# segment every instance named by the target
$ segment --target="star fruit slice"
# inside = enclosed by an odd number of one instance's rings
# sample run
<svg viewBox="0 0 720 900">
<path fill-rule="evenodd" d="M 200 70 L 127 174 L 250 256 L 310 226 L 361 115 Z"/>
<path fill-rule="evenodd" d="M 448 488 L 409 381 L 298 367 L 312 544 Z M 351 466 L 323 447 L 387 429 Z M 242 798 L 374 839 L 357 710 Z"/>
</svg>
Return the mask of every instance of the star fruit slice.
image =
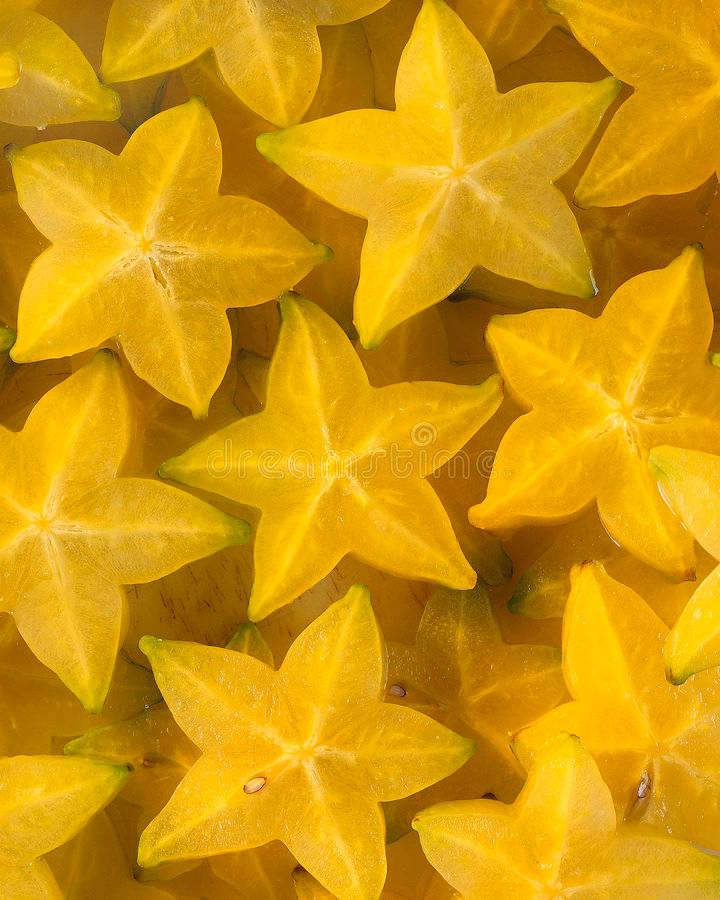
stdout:
<svg viewBox="0 0 720 900">
<path fill-rule="evenodd" d="M 115 121 L 121 113 L 120 99 L 114 90 L 100 83 L 94 70 L 77 45 L 55 23 L 33 11 L 39 0 L 4 0 L 0 9 L 0 121 L 15 125 L 39 127 L 56 124 L 90 121 Z"/>
<path fill-rule="evenodd" d="M 612 78 L 593 83 L 529 84 L 500 95 L 486 53 L 454 12 L 441 0 L 425 0 L 399 65 L 396 86 L 397 111 L 373 109 L 346 112 L 259 137 L 258 148 L 272 162 L 331 204 L 368 221 L 353 316 L 362 344 L 368 348 L 378 346 L 392 327 L 449 295 L 478 264 L 506 276 L 578 296 L 591 297 L 595 292 L 588 256 L 571 210 L 554 183 L 579 156 L 620 87 Z"/>
<path fill-rule="evenodd" d="M 162 810 L 185 775 L 201 753 L 179 727 L 165 704 L 160 703 L 134 718 L 92 729 L 65 745 L 64 752 L 71 756 L 84 756 L 130 766 L 133 771 L 123 790 L 122 798 L 140 810 L 138 828 L 142 829 Z M 290 873 L 296 862 L 278 841 L 263 847 L 212 857 L 209 865 L 217 877 L 257 900 L 279 900 L 292 892 Z M 244 624 L 226 645 L 226 649 L 248 654 L 269 666 L 274 666 L 273 654 L 256 625 Z M 184 872 L 201 861 L 191 860 L 180 863 L 171 863 L 146 872 L 148 877 L 171 878 L 180 866 Z"/>
<path fill-rule="evenodd" d="M 248 655 L 194 644 L 143 638 L 140 646 L 149 657 L 161 691 L 178 723 L 203 752 L 164 808 L 141 836 L 138 859 L 142 867 L 257 847 L 279 838 L 309 873 L 341 900 L 379 898 L 386 875 L 384 819 L 379 804 L 419 791 L 461 767 L 473 752 L 474 744 L 416 711 L 382 702 L 385 674 L 385 647 L 365 587 L 356 585 L 298 636 L 277 671 Z"/>
<path fill-rule="evenodd" d="M 265 0 L 251 4 L 241 0 L 114 0 L 110 13 L 102 60 L 102 74 L 105 81 L 115 82 L 137 79 L 183 66 L 212 49 L 225 82 L 242 101 L 265 119 L 280 125 L 288 125 L 300 120 L 312 101 L 320 81 L 322 58 L 317 26 L 340 25 L 359 19 L 381 7 L 388 0 L 307 0 Z"/>
<path fill-rule="evenodd" d="M 720 31 L 717 26 L 717 4 L 696 0 L 602 0 L 550 0 L 549 8 L 565 17 L 577 39 L 595 55 L 609 71 L 635 89 L 613 116 L 578 186 L 576 197 L 580 205 L 621 206 L 647 195 L 685 193 L 705 181 L 718 169 L 717 123 L 720 112 Z"/>
<path fill-rule="evenodd" d="M 50 391 L 36 404 L 20 433 L 0 428 L 0 484 L 0 610 L 12 613 L 21 635 L 38 659 L 55 672 L 89 711 L 97 712 L 103 706 L 126 625 L 123 585 L 153 581 L 198 558 L 249 539 L 249 525 L 187 494 L 154 480 L 116 476 L 133 434 L 127 393 L 116 357 L 107 350 L 98 352 L 93 360 Z"/>
<path fill-rule="evenodd" d="M 541 749 L 518 799 L 510 806 L 486 799 L 440 803 L 420 813 L 413 823 L 428 859 L 465 900 L 501 896 L 532 900 L 552 896 L 603 897 L 662 897 L 687 900 L 715 897 L 720 889 L 720 862 L 689 844 L 645 828 L 617 823 L 611 794 L 591 756 L 576 737 L 562 734 Z"/>
<path fill-rule="evenodd" d="M 80 758 L 72 759 L 56 756 L 15 756 L 0 758 L 0 893 L 5 900 L 60 900 L 63 896 L 48 865 L 41 857 L 65 843 L 79 833 L 96 813 L 103 809 L 118 792 L 129 775 L 128 768 Z"/>
<path fill-rule="evenodd" d="M 690 840 L 702 847 L 720 851 L 720 779 L 718 773 L 720 738 L 720 669 L 698 674 L 681 686 L 672 685 L 666 678 L 662 652 L 668 629 L 638 593 L 609 577 L 600 563 L 588 563 L 573 570 L 571 591 L 563 621 L 563 672 L 572 701 L 556 708 L 519 733 L 513 744 L 520 761 L 527 766 L 547 739 L 563 731 L 578 735 L 595 758 L 611 791 L 619 816 L 662 828 L 676 837 Z"/>
<path fill-rule="evenodd" d="M 720 440 L 720 371 L 710 363 L 707 352 L 713 328 L 713 316 L 703 276 L 702 249 L 692 245 L 666 268 L 635 276 L 616 291 L 597 320 L 573 310 L 543 309 L 492 318 L 485 335 L 511 397 L 531 412 L 519 417 L 505 433 L 496 455 L 485 501 L 469 510 L 470 521 L 500 536 L 529 524 L 560 524 L 576 517 L 594 502 L 609 536 L 632 555 L 676 579 L 693 579 L 696 562 L 692 539 L 664 502 L 648 466 L 648 451 L 662 443 L 702 450 L 716 448 Z"/>
<path fill-rule="evenodd" d="M 231 307 L 252 306 L 274 298 L 331 255 L 327 247 L 312 244 L 271 209 L 245 197 L 218 195 L 223 156 L 215 124 L 203 101 L 196 98 L 150 118 L 134 132 L 119 157 L 89 142 L 69 140 L 44 142 L 8 151 L 20 204 L 37 227 L 52 243 L 34 262 L 23 287 L 18 314 L 18 337 L 11 355 L 17 363 L 74 355 L 116 337 L 134 371 L 166 397 L 190 408 L 196 417 L 203 417 L 231 359 L 231 332 L 226 310 Z"/>
<path fill-rule="evenodd" d="M 547 646 L 504 643 L 487 595 L 483 588 L 465 592 L 442 590 L 435 593 L 425 607 L 414 646 L 390 642 L 388 649 L 387 699 L 419 710 L 476 742 L 477 751 L 466 765 L 448 778 L 418 794 L 392 804 L 385 810 L 395 835 L 409 829 L 413 814 L 439 799 L 461 799 L 489 793 L 506 803 L 514 800 L 523 784 L 525 772 L 511 750 L 510 741 L 514 733 L 566 698 L 559 649 Z"/>
<path fill-rule="evenodd" d="M 456 453 L 496 410 L 503 396 L 497 375 L 474 387 L 424 381 L 373 388 L 353 346 L 339 326 L 317 306 L 296 295 L 281 299 L 282 327 L 268 375 L 266 408 L 217 432 L 161 466 L 160 476 L 222 495 L 262 511 L 254 546 L 255 573 L 248 614 L 252 620 L 262 619 L 320 581 L 347 553 L 390 573 L 459 588 L 473 587 L 478 577 L 463 556 L 442 503 L 426 479 Z"/>
</svg>

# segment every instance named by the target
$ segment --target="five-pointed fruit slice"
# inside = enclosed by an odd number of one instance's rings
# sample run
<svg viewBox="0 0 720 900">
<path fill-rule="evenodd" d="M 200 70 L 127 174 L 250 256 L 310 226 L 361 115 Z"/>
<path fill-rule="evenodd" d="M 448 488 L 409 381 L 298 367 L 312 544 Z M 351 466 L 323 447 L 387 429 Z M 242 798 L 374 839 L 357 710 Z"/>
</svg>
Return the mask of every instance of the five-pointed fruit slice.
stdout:
<svg viewBox="0 0 720 900">
<path fill-rule="evenodd" d="M 720 457 L 706 453 L 689 451 L 667 446 L 654 448 L 650 455 L 651 468 L 658 478 L 663 494 L 689 530 L 699 542 L 716 560 L 720 559 L 720 526 L 717 512 L 720 501 Z M 692 674 L 720 664 L 720 566 L 700 584 L 670 632 L 664 651 L 669 677 L 676 683 L 682 683 Z"/>
<path fill-rule="evenodd" d="M 0 503 L 0 610 L 12 613 L 22 636 L 37 657 L 57 674 L 91 712 L 102 708 L 124 632 L 124 594 L 120 585 L 155 580 L 198 558 L 249 539 L 249 525 L 167 485 L 148 479 L 115 477 L 132 435 L 127 396 L 117 359 L 107 351 L 100 351 L 91 362 L 46 394 L 33 409 L 22 432 L 0 430 L 1 490 Z"/>
<path fill-rule="evenodd" d="M 624 284 L 613 296 L 598 320 L 570 310 L 550 309 L 492 318 L 486 337 L 509 389 L 521 404 L 533 410 L 512 423 L 499 446 L 485 501 L 469 511 L 474 525 L 502 533 L 525 524 L 559 522 L 573 518 L 594 501 L 607 531 L 620 545 L 645 562 L 675 577 L 692 577 L 695 561 L 692 538 L 667 508 L 647 464 L 650 448 L 667 443 L 701 449 L 717 447 L 720 440 L 720 373 L 706 357 L 714 320 L 703 278 L 702 252 L 691 246 L 665 269 L 643 273 Z"/>
<path fill-rule="evenodd" d="M 221 382 L 230 358 L 231 334 L 226 312 L 229 307 L 251 306 L 271 299 L 329 256 L 328 248 L 310 243 L 272 210 L 247 198 L 217 195 L 222 163 L 219 139 L 212 117 L 198 98 L 153 117 L 136 130 L 118 158 L 96 145 L 79 141 L 51 141 L 9 151 L 21 208 L 53 243 L 32 265 L 21 296 L 18 320 L 18 338 L 11 355 L 18 363 L 71 355 L 116 337 L 135 372 L 167 397 L 190 408 L 198 418 L 206 414 L 210 399 Z"/>
<path fill-rule="evenodd" d="M 198 759 L 200 752 L 176 723 L 166 705 L 162 703 L 150 708 L 138 717 L 93 729 L 65 745 L 64 752 L 72 756 L 90 757 L 131 766 L 132 774 L 123 791 L 122 798 L 140 810 L 138 828 L 142 829 L 159 813 L 190 768 Z M 244 892 L 243 896 L 259 900 L 280 900 L 288 893 L 282 889 L 283 881 L 291 894 L 291 871 L 296 862 L 278 841 L 265 847 L 212 857 L 209 866 L 218 878 Z M 273 654 L 256 626 L 248 624 L 242 626 L 228 643 L 226 649 L 249 654 L 269 666 L 274 666 Z M 165 879 L 181 865 L 184 869 L 199 864 L 200 859 L 178 864 L 171 863 L 150 874 Z"/>
<path fill-rule="evenodd" d="M 379 8 L 388 0 L 310 0 L 300 3 L 295 0 L 262 0 L 256 4 L 242 0 L 113 0 L 103 52 L 102 75 L 106 81 L 115 82 L 136 79 L 183 66 L 213 48 L 220 72 L 232 91 L 253 110 L 267 120 L 283 126 L 299 121 L 310 105 L 319 83 L 322 63 L 317 26 L 343 24 L 357 20 Z"/>
<path fill-rule="evenodd" d="M 385 823 L 378 803 L 409 795 L 449 775 L 469 759 L 474 745 L 422 714 L 381 702 L 385 678 L 385 647 L 372 610 L 367 589 L 357 585 L 317 619 L 295 640 L 278 672 L 248 655 L 192 644 L 144 638 L 140 644 L 150 660 L 160 688 L 176 720 L 203 752 L 167 805 L 141 836 L 138 859 L 146 868 L 166 861 L 197 858 L 258 846 L 279 838 L 318 881 L 342 900 L 378 898 L 385 878 Z"/>
<path fill-rule="evenodd" d="M 570 897 L 663 897 L 687 900 L 716 897 L 720 888 L 720 861 L 681 841 L 636 825 L 617 825 L 611 795 L 594 761 L 577 738 L 564 734 L 548 742 L 540 751 L 517 802 L 508 807 L 490 799 L 440 803 L 420 813 L 413 823 L 428 859 L 454 888 L 469 900 L 499 896 L 518 898 Z"/>
<path fill-rule="evenodd" d="M 496 90 L 493 73 L 483 49 L 443 0 L 425 0 L 399 66 L 396 88 L 397 111 L 377 110 L 349 111 L 258 138 L 260 152 L 330 203 L 369 220 L 355 302 L 355 323 L 364 347 L 377 346 L 393 326 L 448 296 L 478 264 L 498 273 L 577 296 L 592 296 L 595 291 L 588 258 L 577 225 L 564 198 L 552 183 L 574 163 L 619 88 L 613 78 L 590 84 L 529 84 L 502 96 Z"/>
<path fill-rule="evenodd" d="M 318 582 L 348 553 L 393 574 L 438 582 L 452 587 L 470 588 L 477 577 L 463 556 L 444 508 L 425 477 L 450 459 L 497 409 L 503 396 L 497 375 L 480 385 L 467 387 L 433 382 L 400 383 L 380 388 L 371 387 L 362 364 L 346 335 L 326 313 L 302 297 L 288 296 L 281 301 L 283 324 L 268 376 L 266 409 L 224 429 L 161 466 L 160 475 L 225 496 L 262 510 L 254 547 L 255 575 L 248 617 L 260 620 Z"/>
<path fill-rule="evenodd" d="M 439 799 L 449 800 L 489 793 L 506 803 L 514 800 L 524 781 L 524 770 L 510 749 L 510 735 L 557 705 L 566 695 L 562 676 L 560 650 L 545 646 L 507 645 L 502 639 L 485 590 L 467 591 L 438 591 L 426 604 L 414 646 L 390 643 L 386 697 L 390 700 L 418 709 L 458 732 L 474 739 L 479 747 L 468 764 L 448 779 L 420 794 L 394 804 L 387 812 L 396 830 L 405 830 L 418 810 Z"/>
<path fill-rule="evenodd" d="M 718 6 L 715 0 L 598 0 L 551 0 L 548 6 L 565 17 L 579 41 L 592 52 L 613 74 L 636 89 L 614 115 L 578 187 L 577 198 L 582 205 L 621 206 L 648 195 L 682 193 L 696 187 L 716 172 L 720 158 L 714 149 L 718 142 L 717 120 L 720 115 L 720 33 L 717 27 Z"/>
<path fill-rule="evenodd" d="M 588 563 L 573 570 L 572 587 L 563 622 L 563 664 L 565 679 L 573 701 L 556 708 L 519 734 L 514 745 L 521 761 L 527 763 L 549 737 L 563 731 L 578 735 L 597 760 L 620 815 L 663 827 L 666 831 L 709 848 L 720 849 L 720 779 L 718 775 L 718 748 L 720 744 L 720 671 L 700 673 L 680 688 L 666 681 L 661 649 L 668 629 L 636 592 L 609 577 L 599 563 Z"/>
<path fill-rule="evenodd" d="M 46 862 L 40 858 L 77 835 L 88 821 L 116 795 L 129 774 L 128 768 L 84 759 L 71 759 L 55 756 L 15 756 L 0 759 L 0 895 L 6 900 L 60 900 L 63 896 Z"/>
<path fill-rule="evenodd" d="M 38 3 L 25 0 L 3 0 L 0 10 L 0 121 L 16 125 L 35 126 L 96 120 L 113 121 L 120 116 L 120 99 L 114 90 L 101 84 L 91 66 L 77 45 L 54 23 L 30 9 Z"/>
</svg>

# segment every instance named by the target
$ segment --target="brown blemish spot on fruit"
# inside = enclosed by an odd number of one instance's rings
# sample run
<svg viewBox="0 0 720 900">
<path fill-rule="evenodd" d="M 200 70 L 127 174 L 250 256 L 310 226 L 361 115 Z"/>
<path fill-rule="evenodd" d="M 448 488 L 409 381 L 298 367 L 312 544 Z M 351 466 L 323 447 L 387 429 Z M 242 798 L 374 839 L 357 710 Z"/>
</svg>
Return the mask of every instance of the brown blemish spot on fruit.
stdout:
<svg viewBox="0 0 720 900">
<path fill-rule="evenodd" d="M 267 782 L 267 778 L 263 776 L 257 776 L 252 778 L 245 784 L 243 789 L 246 794 L 254 794 L 261 790 Z"/>
<path fill-rule="evenodd" d="M 392 684 L 389 689 L 389 694 L 396 697 L 406 697 L 407 692 L 403 686 L 399 684 Z"/>
</svg>

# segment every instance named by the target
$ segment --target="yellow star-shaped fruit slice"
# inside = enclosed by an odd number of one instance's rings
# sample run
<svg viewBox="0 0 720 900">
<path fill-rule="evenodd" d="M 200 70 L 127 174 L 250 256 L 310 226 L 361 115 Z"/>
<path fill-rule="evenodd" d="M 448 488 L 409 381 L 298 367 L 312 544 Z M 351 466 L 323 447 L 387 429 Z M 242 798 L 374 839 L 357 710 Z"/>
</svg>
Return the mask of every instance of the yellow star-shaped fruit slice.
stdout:
<svg viewBox="0 0 720 900">
<path fill-rule="evenodd" d="M 65 745 L 64 751 L 67 755 L 96 758 L 112 763 L 129 765 L 133 771 L 118 799 L 139 810 L 137 825 L 138 834 L 162 810 L 185 775 L 200 756 L 200 751 L 183 732 L 164 703 L 159 703 L 133 718 L 94 728 Z M 293 857 L 278 841 L 262 847 L 210 857 L 209 867 L 214 876 L 256 900 L 278 900 L 292 893 L 292 870 L 296 864 Z M 241 627 L 227 644 L 226 649 L 248 654 L 274 668 L 273 654 L 256 626 L 247 623 Z M 164 881 L 180 873 L 193 869 L 197 877 L 206 878 L 207 870 L 199 859 L 167 864 L 145 872 L 145 877 Z"/>
<path fill-rule="evenodd" d="M 610 793 L 594 761 L 576 737 L 561 735 L 541 749 L 519 797 L 510 807 L 488 799 L 440 803 L 420 813 L 414 823 L 426 856 L 442 875 L 467 900 L 501 896 L 517 898 L 578 897 L 669 898 L 687 900 L 716 897 L 720 888 L 720 861 L 685 842 L 671 838 L 661 832 L 617 822 Z"/>
<path fill-rule="evenodd" d="M 103 51 L 102 76 L 108 82 L 128 81 L 167 71 L 185 65 L 212 49 L 222 76 L 232 91 L 247 105 L 266 120 L 284 126 L 299 121 L 311 103 L 320 81 L 322 58 L 317 26 L 350 23 L 376 10 L 388 0 L 262 0 L 252 3 L 241 0 L 115 0 L 111 9 Z"/>
<path fill-rule="evenodd" d="M 382 702 L 386 668 L 385 647 L 365 587 L 357 585 L 306 628 L 294 642 L 278 671 L 249 655 L 195 644 L 143 638 L 141 648 L 148 656 L 161 691 L 175 719 L 202 752 L 162 812 L 147 827 L 140 839 L 138 862 L 145 867 L 175 860 L 198 858 L 256 847 L 279 839 L 317 880 L 336 896 L 372 900 L 379 897 L 385 878 L 385 823 L 379 804 L 420 790 L 457 770 L 473 752 L 474 744 L 418 712 Z"/>
<path fill-rule="evenodd" d="M 715 560 L 720 560 L 720 527 L 717 512 L 720 501 L 720 456 L 661 445 L 650 452 L 651 471 L 657 476 L 663 494 L 688 530 Z M 683 683 L 694 673 L 720 665 L 720 566 L 714 569 L 699 585 L 675 623 L 668 637 L 664 652 L 669 677 L 676 683 Z"/>
<path fill-rule="evenodd" d="M 692 538 L 675 518 L 661 496 L 648 465 L 649 450 L 662 443 L 701 449 L 717 447 L 720 440 L 720 372 L 710 363 L 707 353 L 714 321 L 703 277 L 702 252 L 691 246 L 666 268 L 637 275 L 617 290 L 597 320 L 572 310 L 548 309 L 492 318 L 485 335 L 511 396 L 531 411 L 517 419 L 505 433 L 496 456 L 485 501 L 469 511 L 473 525 L 501 534 L 527 524 L 565 522 L 595 502 L 604 525 L 614 540 L 641 560 L 677 578 L 693 578 L 695 562 Z"/>
<path fill-rule="evenodd" d="M 463 592 L 444 590 L 434 593 L 425 607 L 414 646 L 389 642 L 386 698 L 417 709 L 476 742 L 477 750 L 466 766 L 449 778 L 419 794 L 391 805 L 386 812 L 396 832 L 407 830 L 414 813 L 435 801 L 466 798 L 488 793 L 505 802 L 514 800 L 524 781 L 524 771 L 511 750 L 510 741 L 514 733 L 557 705 L 566 695 L 562 674 L 560 650 L 547 646 L 504 643 L 487 594 L 483 589 Z"/>
<path fill-rule="evenodd" d="M 73 759 L 56 756 L 14 756 L 0 758 L 0 894 L 4 900 L 63 900 L 64 896 L 47 862 L 41 857 L 64 844 L 80 832 L 96 813 L 103 809 L 118 792 L 129 775 L 127 767 L 79 758 Z"/>
<path fill-rule="evenodd" d="M 196 417 L 204 416 L 230 360 L 231 334 L 226 312 L 229 307 L 251 306 L 271 299 L 300 279 L 330 254 L 326 247 L 310 243 L 271 209 L 245 197 L 217 196 L 223 157 L 214 121 L 203 102 L 197 98 L 157 115 L 138 127 L 119 156 L 87 142 L 68 140 L 44 142 L 8 152 L 21 205 L 37 227 L 53 244 L 34 261 L 22 290 L 18 318 L 18 338 L 11 355 L 19 363 L 75 354 L 116 338 L 136 373 L 171 400 L 188 406 Z"/>
<path fill-rule="evenodd" d="M 96 73 L 77 45 L 54 22 L 32 10 L 40 0 L 3 0 L 0 10 L 0 121 L 22 126 L 43 127 L 47 125 L 88 121 L 115 121 L 120 115 L 120 100 L 115 91 L 99 82 Z"/>
<path fill-rule="evenodd" d="M 321 580 L 348 553 L 392 574 L 463 588 L 473 587 L 477 577 L 461 552 L 444 507 L 425 477 L 446 463 L 498 408 L 503 394 L 498 376 L 471 387 L 433 382 L 398 383 L 381 388 L 371 387 L 361 361 L 342 329 L 323 310 L 299 296 L 286 296 L 281 302 L 283 324 L 268 375 L 266 408 L 223 429 L 161 466 L 160 475 L 224 496 L 262 511 L 254 546 L 255 578 L 249 604 L 249 618 L 260 620 Z"/>
<path fill-rule="evenodd" d="M 98 711 L 103 705 L 125 628 L 125 597 L 121 585 L 153 581 L 196 559 L 249 539 L 249 525 L 181 491 L 154 480 L 116 477 L 134 430 L 118 360 L 108 351 L 100 351 L 91 362 L 46 394 L 34 407 L 22 432 L 0 429 L 0 611 L 11 612 L 22 636 L 34 654 L 60 677 L 90 711 Z"/>
<path fill-rule="evenodd" d="M 561 732 L 577 734 L 596 759 L 613 796 L 618 815 L 661 827 L 677 837 L 685 838 L 703 847 L 720 850 L 720 782 L 717 763 L 720 743 L 720 671 L 702 672 L 679 687 L 667 681 L 661 648 L 669 630 L 636 592 L 609 577 L 600 563 L 588 563 L 573 570 L 571 591 L 563 621 L 563 667 L 566 684 L 573 700 L 556 708 L 519 733 L 513 745 L 521 761 L 527 765 L 547 739 Z"/>
<path fill-rule="evenodd" d="M 562 194 L 553 184 L 577 159 L 618 89 L 616 81 L 527 85 L 505 94 L 498 93 L 486 52 L 443 0 L 425 0 L 399 65 L 396 86 L 397 111 L 375 110 L 349 111 L 257 138 L 260 151 L 294 178 L 339 208 L 368 220 L 353 318 L 364 347 L 376 347 L 393 326 L 448 296 L 478 264 L 500 274 L 566 293 L 589 297 L 595 293 L 589 260 L 576 222 Z"/>
<path fill-rule="evenodd" d="M 595 55 L 609 71 L 635 90 L 615 113 L 578 186 L 577 199 L 582 205 L 621 206 L 648 195 L 682 193 L 697 187 L 718 169 L 716 120 L 720 114 L 720 34 L 717 27 L 718 7 L 716 0 L 590 0 L 551 0 L 548 6 L 565 17 L 577 39 Z"/>
</svg>

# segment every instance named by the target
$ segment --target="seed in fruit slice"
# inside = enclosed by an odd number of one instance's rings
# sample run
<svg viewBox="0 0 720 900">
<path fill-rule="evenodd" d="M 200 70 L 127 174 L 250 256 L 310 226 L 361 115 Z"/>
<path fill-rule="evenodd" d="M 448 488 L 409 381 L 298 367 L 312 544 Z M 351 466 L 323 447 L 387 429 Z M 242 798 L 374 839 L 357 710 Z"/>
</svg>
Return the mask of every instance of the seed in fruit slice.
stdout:
<svg viewBox="0 0 720 900">
<path fill-rule="evenodd" d="M 91 712 L 103 707 L 125 628 L 123 585 L 156 580 L 193 560 L 249 539 L 249 525 L 189 495 L 152 479 L 115 477 L 133 434 L 128 399 L 117 358 L 107 350 L 97 352 L 92 361 L 47 393 L 34 407 L 21 432 L 0 429 L 2 495 L 0 501 L 0 610 L 13 613 L 19 632 L 38 659 L 53 670 Z"/>
<path fill-rule="evenodd" d="M 546 309 L 492 318 L 486 336 L 511 396 L 531 411 L 515 420 L 501 441 L 485 501 L 469 510 L 472 523 L 499 535 L 529 524 L 557 524 L 570 520 L 594 503 L 610 536 L 627 551 L 676 579 L 692 579 L 696 562 L 692 539 L 664 502 L 648 466 L 649 450 L 665 442 L 702 450 L 720 445 L 720 372 L 708 361 L 707 352 L 714 321 L 704 281 L 701 247 L 690 246 L 666 268 L 637 275 L 617 290 L 598 320 L 572 310 Z"/>
<path fill-rule="evenodd" d="M 277 671 L 246 654 L 194 644 L 143 638 L 140 646 L 148 656 L 160 688 L 177 722 L 202 752 L 162 812 L 147 827 L 140 840 L 138 860 L 145 867 L 175 860 L 200 858 L 262 845 L 276 839 L 282 841 L 299 861 L 326 889 L 341 897 L 377 898 L 385 879 L 385 829 L 380 803 L 409 795 L 449 775 L 468 760 L 475 745 L 418 712 L 382 702 L 385 673 L 385 647 L 365 587 L 356 585 L 299 635 Z"/>
<path fill-rule="evenodd" d="M 507 896 L 527 898 L 557 896 L 669 897 L 690 900 L 715 897 L 720 889 L 720 861 L 686 842 L 670 838 L 662 832 L 617 822 L 611 795 L 593 759 L 576 737 L 565 734 L 547 742 L 539 752 L 521 794 L 511 806 L 485 799 L 440 803 L 421 812 L 413 822 L 427 857 L 442 875 L 465 898 Z"/>
<path fill-rule="evenodd" d="M 270 208 L 244 197 L 218 195 L 222 166 L 222 152 L 215 124 L 202 99 L 196 98 L 150 118 L 134 132 L 119 157 L 85 141 L 46 141 L 8 151 L 21 207 L 52 244 L 34 262 L 23 287 L 18 314 L 18 337 L 11 355 L 17 363 L 73 355 L 117 337 L 134 372 L 167 397 L 191 409 L 196 417 L 204 417 L 227 368 L 231 349 L 231 332 L 226 312 L 229 307 L 253 306 L 274 298 L 332 255 L 326 246 L 312 244 Z"/>
<path fill-rule="evenodd" d="M 478 264 L 506 276 L 577 296 L 590 297 L 595 293 L 588 256 L 571 209 L 553 183 L 576 161 L 620 87 L 612 77 L 598 82 L 525 85 L 500 95 L 486 53 L 454 12 L 441 0 L 425 0 L 398 68 L 395 111 L 369 109 L 345 112 L 258 137 L 258 149 L 272 162 L 333 205 L 368 220 L 353 318 L 364 347 L 376 348 L 395 325 L 449 296 Z"/>
<path fill-rule="evenodd" d="M 577 734 L 595 758 L 612 793 L 618 816 L 661 827 L 674 836 L 690 840 L 700 846 L 720 851 L 720 785 L 717 779 L 717 749 L 720 744 L 720 668 L 700 673 L 681 686 L 672 685 L 666 678 L 662 650 L 668 629 L 636 592 L 609 577 L 600 563 L 588 563 L 572 570 L 572 587 L 563 622 L 563 669 L 572 702 L 561 705 L 519 733 L 513 745 L 522 763 L 528 765 L 548 738 L 562 732 Z"/>
</svg>

